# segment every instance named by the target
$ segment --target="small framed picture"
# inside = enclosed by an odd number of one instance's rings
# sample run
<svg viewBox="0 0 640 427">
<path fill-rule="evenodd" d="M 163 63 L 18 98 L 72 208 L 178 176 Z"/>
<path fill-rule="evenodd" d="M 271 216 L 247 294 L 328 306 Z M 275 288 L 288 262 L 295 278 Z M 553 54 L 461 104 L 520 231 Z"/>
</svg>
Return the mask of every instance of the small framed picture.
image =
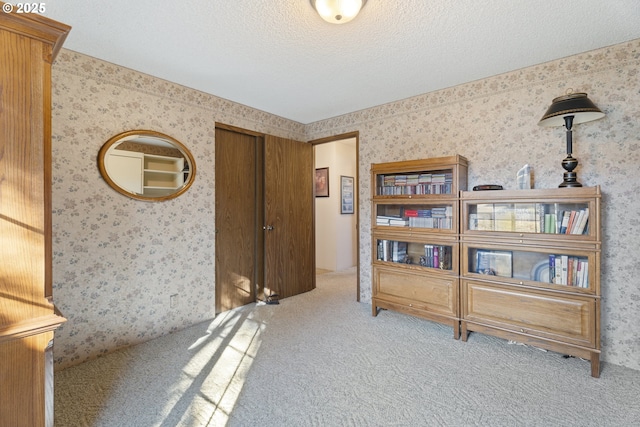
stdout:
<svg viewBox="0 0 640 427">
<path fill-rule="evenodd" d="M 341 214 L 354 214 L 354 177 L 346 176 L 340 176 L 341 182 L 340 188 L 341 194 Z"/>
<path fill-rule="evenodd" d="M 476 253 L 476 265 L 475 272 L 477 273 L 512 278 L 512 252 L 508 251 L 480 250 L 479 248 Z"/>
<path fill-rule="evenodd" d="M 319 168 L 315 170 L 315 197 L 329 197 L 329 168 L 328 167 L 324 168 Z"/>
</svg>

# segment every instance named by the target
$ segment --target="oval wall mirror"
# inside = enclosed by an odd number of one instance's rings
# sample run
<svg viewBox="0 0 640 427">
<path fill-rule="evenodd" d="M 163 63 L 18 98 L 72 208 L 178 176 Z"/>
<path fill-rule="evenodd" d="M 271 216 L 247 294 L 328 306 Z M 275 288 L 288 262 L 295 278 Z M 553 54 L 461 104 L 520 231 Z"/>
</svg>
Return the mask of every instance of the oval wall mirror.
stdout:
<svg viewBox="0 0 640 427">
<path fill-rule="evenodd" d="M 174 198 L 185 192 L 194 181 L 196 168 L 194 158 L 188 149 L 180 142 L 169 136 L 158 132 L 146 130 L 131 130 L 119 134 L 109 139 L 100 149 L 98 157 L 98 166 L 101 174 L 107 183 L 114 189 L 122 194 L 135 199 L 150 201 L 161 201 Z"/>
</svg>

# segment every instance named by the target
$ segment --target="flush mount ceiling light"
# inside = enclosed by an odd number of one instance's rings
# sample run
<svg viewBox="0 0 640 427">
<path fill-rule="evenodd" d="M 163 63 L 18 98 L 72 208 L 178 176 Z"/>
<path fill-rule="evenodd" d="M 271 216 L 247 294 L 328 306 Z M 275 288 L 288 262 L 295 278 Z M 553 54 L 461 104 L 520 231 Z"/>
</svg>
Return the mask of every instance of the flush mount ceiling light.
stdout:
<svg viewBox="0 0 640 427">
<path fill-rule="evenodd" d="M 356 17 L 367 0 L 309 0 L 320 16 L 326 21 L 330 23 L 339 24 L 347 23 Z"/>
</svg>

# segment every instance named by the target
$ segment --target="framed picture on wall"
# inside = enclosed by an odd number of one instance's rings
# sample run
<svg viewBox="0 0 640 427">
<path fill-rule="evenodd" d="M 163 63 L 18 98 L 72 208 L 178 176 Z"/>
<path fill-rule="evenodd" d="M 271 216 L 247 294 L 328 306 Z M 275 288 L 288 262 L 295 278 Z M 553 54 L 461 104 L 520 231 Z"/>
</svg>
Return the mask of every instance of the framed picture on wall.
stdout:
<svg viewBox="0 0 640 427">
<path fill-rule="evenodd" d="M 319 168 L 315 170 L 315 197 L 329 197 L 329 168 L 328 167 L 324 168 Z"/>
<path fill-rule="evenodd" d="M 340 176 L 341 182 L 340 188 L 341 194 L 341 214 L 354 214 L 354 177 L 346 176 Z"/>
</svg>

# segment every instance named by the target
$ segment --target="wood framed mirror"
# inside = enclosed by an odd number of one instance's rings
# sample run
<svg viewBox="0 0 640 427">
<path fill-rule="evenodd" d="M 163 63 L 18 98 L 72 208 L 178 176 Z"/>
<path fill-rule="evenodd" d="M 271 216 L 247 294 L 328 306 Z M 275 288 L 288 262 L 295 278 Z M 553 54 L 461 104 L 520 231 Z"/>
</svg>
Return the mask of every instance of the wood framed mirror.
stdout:
<svg viewBox="0 0 640 427">
<path fill-rule="evenodd" d="M 195 178 L 196 166 L 193 156 L 190 152 L 182 143 L 167 135 L 159 132 L 147 130 L 130 130 L 111 137 L 101 148 L 98 157 L 98 165 L 101 175 L 112 188 L 123 195 L 139 200 L 150 201 L 163 201 L 177 197 L 185 192 L 192 184 Z"/>
</svg>

